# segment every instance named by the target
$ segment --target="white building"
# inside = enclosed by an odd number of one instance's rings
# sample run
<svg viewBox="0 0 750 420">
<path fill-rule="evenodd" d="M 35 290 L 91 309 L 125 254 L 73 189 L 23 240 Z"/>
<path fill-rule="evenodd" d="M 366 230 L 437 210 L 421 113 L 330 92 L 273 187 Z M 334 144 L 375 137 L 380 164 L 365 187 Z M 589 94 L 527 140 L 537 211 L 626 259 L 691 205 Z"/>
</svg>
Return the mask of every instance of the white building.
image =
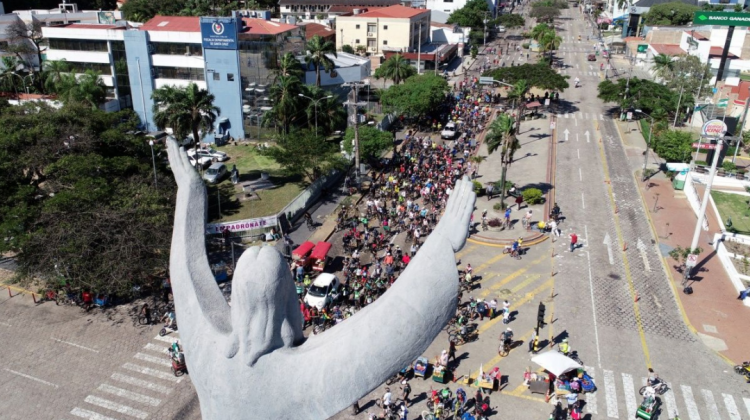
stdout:
<svg viewBox="0 0 750 420">
<path fill-rule="evenodd" d="M 339 85 L 344 83 L 359 82 L 369 77 L 371 73 L 371 62 L 368 58 L 339 51 L 336 56 L 329 54 L 325 55 L 334 63 L 334 69 L 330 73 L 321 68 L 321 86 Z M 308 85 L 315 85 L 317 74 L 313 65 L 306 65 L 304 56 L 297 56 L 298 59 L 306 70 L 304 82 Z"/>
</svg>

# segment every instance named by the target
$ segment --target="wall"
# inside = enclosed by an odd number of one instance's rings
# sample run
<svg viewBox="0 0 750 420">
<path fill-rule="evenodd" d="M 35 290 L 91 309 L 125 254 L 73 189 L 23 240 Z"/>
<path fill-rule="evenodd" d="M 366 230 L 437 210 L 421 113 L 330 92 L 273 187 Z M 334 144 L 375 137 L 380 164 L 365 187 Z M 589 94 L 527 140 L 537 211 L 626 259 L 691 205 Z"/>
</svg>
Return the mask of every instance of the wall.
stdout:
<svg viewBox="0 0 750 420">
<path fill-rule="evenodd" d="M 369 60 L 360 65 L 347 67 L 336 67 L 335 70 L 337 76 L 332 78 L 329 73 L 326 72 L 321 69 L 321 85 L 323 86 L 338 85 L 344 83 L 360 81 L 370 76 L 371 72 L 371 64 Z M 309 85 L 314 85 L 316 80 L 316 71 L 307 71 L 305 75 L 305 83 Z"/>
<path fill-rule="evenodd" d="M 745 290 L 745 286 L 742 281 L 750 281 L 750 277 L 740 274 L 735 267 L 732 261 L 737 255 L 729 252 L 723 243 L 726 241 L 735 241 L 750 246 L 750 237 L 744 235 L 725 233 L 716 233 L 713 243 L 720 261 L 722 264 L 738 294 L 740 291 Z M 750 306 L 750 299 L 744 299 L 742 303 L 746 306 Z"/>
<path fill-rule="evenodd" d="M 125 32 L 124 37 L 131 90 L 132 99 L 134 111 L 138 114 L 145 131 L 156 131 L 157 129 L 153 121 L 152 101 L 151 97 L 154 87 L 154 82 L 151 70 L 152 65 L 148 47 L 148 42 L 147 33 L 143 31 L 132 30 Z"/>
<path fill-rule="evenodd" d="M 324 188 L 329 188 L 337 182 L 343 174 L 343 172 L 338 171 L 326 176 L 322 177 L 317 180 L 308 187 L 286 206 L 282 210 L 279 214 L 284 214 L 289 222 L 293 222 L 296 218 L 300 217 L 305 210 L 316 202 Z"/>
<path fill-rule="evenodd" d="M 383 48 L 392 49 L 402 49 L 407 50 L 411 47 L 410 43 L 411 35 L 409 19 L 382 18 L 370 18 L 349 16 L 345 17 L 341 16 L 336 19 L 336 28 L 337 34 L 336 41 L 337 49 L 340 50 L 343 43 L 350 45 L 356 49 L 357 44 L 367 46 L 367 42 L 368 38 L 375 38 L 375 49 L 368 49 L 367 52 L 373 54 L 380 54 Z M 423 32 L 422 43 L 427 42 L 429 35 L 429 18 L 423 28 Z M 372 24 L 376 24 L 377 31 L 373 33 L 374 37 L 368 37 L 367 27 L 368 23 Z M 383 45 L 383 40 L 387 41 L 387 46 Z M 356 29 L 356 25 L 360 25 L 360 29 Z M 382 29 L 386 25 L 388 29 Z"/>
<path fill-rule="evenodd" d="M 243 125 L 241 85 L 241 80 L 239 64 L 239 56 L 237 50 L 224 50 L 204 49 L 204 56 L 206 63 L 206 84 L 208 89 L 215 97 L 214 105 L 220 108 L 221 112 L 217 122 L 223 118 L 229 119 L 228 133 L 231 137 L 243 139 L 245 135 Z M 208 142 L 213 142 L 213 138 L 205 138 Z M 218 75 L 219 80 L 214 80 L 214 75 Z M 230 75 L 234 77 L 232 81 L 228 80 Z"/>
</svg>

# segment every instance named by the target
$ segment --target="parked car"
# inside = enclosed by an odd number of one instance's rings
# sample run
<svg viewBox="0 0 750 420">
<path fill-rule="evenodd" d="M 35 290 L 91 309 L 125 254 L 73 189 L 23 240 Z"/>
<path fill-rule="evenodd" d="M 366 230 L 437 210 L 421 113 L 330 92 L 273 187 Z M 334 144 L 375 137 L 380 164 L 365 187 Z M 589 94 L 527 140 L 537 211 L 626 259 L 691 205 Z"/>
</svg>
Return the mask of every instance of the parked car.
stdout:
<svg viewBox="0 0 750 420">
<path fill-rule="evenodd" d="M 336 276 L 330 273 L 321 273 L 314 281 L 308 289 L 307 293 L 304 300 L 309 306 L 321 309 L 330 305 L 338 294 L 340 283 Z"/>
<path fill-rule="evenodd" d="M 215 184 L 221 181 L 228 173 L 226 165 L 222 163 L 213 163 L 206 171 L 203 176 L 204 180 L 211 184 Z"/>
<path fill-rule="evenodd" d="M 588 54 L 587 59 L 589 61 L 596 61 L 596 55 L 594 54 Z"/>
<path fill-rule="evenodd" d="M 446 124 L 444 128 L 441 132 L 441 138 L 446 139 L 453 139 L 456 135 L 456 125 L 451 121 Z"/>
<path fill-rule="evenodd" d="M 498 34 L 499 33 L 504 33 L 506 32 L 506 28 L 503 26 L 501 25 L 497 27 Z"/>
<path fill-rule="evenodd" d="M 204 168 L 211 164 L 213 161 L 212 157 L 200 154 L 196 154 L 196 150 L 193 148 L 187 150 L 187 155 L 190 162 L 193 166 L 198 167 Z"/>
<path fill-rule="evenodd" d="M 219 151 L 209 147 L 210 148 L 201 148 L 197 150 L 198 155 L 204 157 L 208 157 L 212 159 L 215 163 L 216 161 L 221 162 L 228 160 L 229 156 L 225 152 Z"/>
</svg>

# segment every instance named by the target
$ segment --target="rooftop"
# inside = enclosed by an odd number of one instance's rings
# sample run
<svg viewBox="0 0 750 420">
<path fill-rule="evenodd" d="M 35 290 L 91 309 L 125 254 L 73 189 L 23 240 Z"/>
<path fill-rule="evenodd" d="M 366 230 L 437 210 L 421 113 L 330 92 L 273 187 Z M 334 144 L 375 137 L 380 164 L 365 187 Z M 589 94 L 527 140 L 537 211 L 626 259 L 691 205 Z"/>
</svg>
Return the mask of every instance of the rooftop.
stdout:
<svg viewBox="0 0 750 420">
<path fill-rule="evenodd" d="M 717 46 L 711 46 L 709 52 L 709 57 L 719 57 L 721 56 L 723 51 L 723 47 Z M 734 59 L 736 59 L 740 57 L 738 57 L 730 52 L 728 52 L 727 58 Z"/>
<path fill-rule="evenodd" d="M 305 27 L 306 40 L 309 40 L 318 35 L 324 38 L 331 36 L 335 36 L 335 31 L 323 25 L 315 23 L 310 22 L 299 24 Z"/>
<path fill-rule="evenodd" d="M 684 31 L 689 35 L 690 35 L 695 39 L 701 41 L 705 41 L 710 39 L 705 35 L 698 32 L 690 31 Z"/>
<path fill-rule="evenodd" d="M 360 66 L 364 64 L 369 61 L 369 58 L 343 52 L 337 52 L 336 57 L 332 54 L 325 54 L 334 64 L 334 68 L 343 68 L 347 67 Z M 305 55 L 300 55 L 296 57 L 302 64 L 303 68 L 306 66 L 305 61 Z"/>
<path fill-rule="evenodd" d="M 686 54 L 686 52 L 679 45 L 675 44 L 650 44 L 651 48 L 652 48 L 659 54 L 664 54 L 670 56 L 674 56 Z"/>
<path fill-rule="evenodd" d="M 125 26 L 121 26 L 110 24 L 92 24 L 72 23 L 74 24 L 60 25 L 56 27 L 64 27 L 74 29 L 96 29 L 107 30 L 118 29 L 123 30 L 127 28 Z"/>
<path fill-rule="evenodd" d="M 280 0 L 279 5 L 320 5 L 343 6 L 358 6 L 362 7 L 377 6 L 387 6 L 400 4 L 400 0 Z"/>
<path fill-rule="evenodd" d="M 247 29 L 243 34 L 260 35 L 277 35 L 294 29 L 298 26 L 289 24 L 270 21 L 254 18 L 243 18 L 243 20 Z"/>
<path fill-rule="evenodd" d="M 177 16 L 164 16 L 158 15 L 140 26 L 139 30 L 146 31 L 160 31 L 183 32 L 200 32 L 200 22 L 199 17 Z"/>
<path fill-rule="evenodd" d="M 328 9 L 328 13 L 352 14 L 355 9 L 359 9 L 364 12 L 369 10 L 373 10 L 388 6 L 389 5 L 381 6 L 363 6 L 341 5 L 333 5 Z"/>
<path fill-rule="evenodd" d="M 442 23 L 439 22 L 431 21 L 430 24 L 431 27 L 439 27 L 448 28 L 452 29 L 458 25 L 454 24 Z"/>
<path fill-rule="evenodd" d="M 431 13 L 429 9 L 422 9 L 406 7 L 399 4 L 366 12 L 356 16 L 356 17 L 375 18 L 411 18 L 423 14 Z"/>
<path fill-rule="evenodd" d="M 743 105 L 750 95 L 750 81 L 740 81 L 739 85 L 731 87 L 731 93 L 738 94 L 737 101 L 740 101 Z"/>
</svg>

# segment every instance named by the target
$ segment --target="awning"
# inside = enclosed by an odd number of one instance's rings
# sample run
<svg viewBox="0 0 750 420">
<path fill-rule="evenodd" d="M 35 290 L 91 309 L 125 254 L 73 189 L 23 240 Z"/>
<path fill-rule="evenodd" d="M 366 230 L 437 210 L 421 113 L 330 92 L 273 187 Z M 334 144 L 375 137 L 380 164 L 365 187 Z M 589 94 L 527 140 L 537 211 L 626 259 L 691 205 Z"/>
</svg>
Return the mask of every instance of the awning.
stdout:
<svg viewBox="0 0 750 420">
<path fill-rule="evenodd" d="M 541 106 L 541 103 L 537 101 L 534 101 L 529 103 L 525 106 L 528 108 L 536 108 Z"/>
<path fill-rule="evenodd" d="M 621 16 L 612 19 L 612 23 L 613 22 L 624 20 L 628 17 L 628 14 L 626 14 Z"/>
<path fill-rule="evenodd" d="M 307 241 L 303 243 L 292 252 L 293 256 L 299 258 L 305 257 L 313 248 L 314 246 L 313 242 Z"/>
<path fill-rule="evenodd" d="M 332 245 L 331 243 L 320 241 L 315 246 L 310 256 L 314 259 L 321 260 L 325 258 Z"/>
<path fill-rule="evenodd" d="M 569 371 L 582 368 L 582 366 L 568 357 L 565 356 L 557 351 L 551 350 L 533 357 L 532 361 L 536 363 L 546 370 L 557 376 L 558 376 Z"/>
<path fill-rule="evenodd" d="M 606 23 L 610 24 L 612 23 L 612 19 L 605 17 L 599 17 L 597 20 L 597 24 Z"/>
</svg>

